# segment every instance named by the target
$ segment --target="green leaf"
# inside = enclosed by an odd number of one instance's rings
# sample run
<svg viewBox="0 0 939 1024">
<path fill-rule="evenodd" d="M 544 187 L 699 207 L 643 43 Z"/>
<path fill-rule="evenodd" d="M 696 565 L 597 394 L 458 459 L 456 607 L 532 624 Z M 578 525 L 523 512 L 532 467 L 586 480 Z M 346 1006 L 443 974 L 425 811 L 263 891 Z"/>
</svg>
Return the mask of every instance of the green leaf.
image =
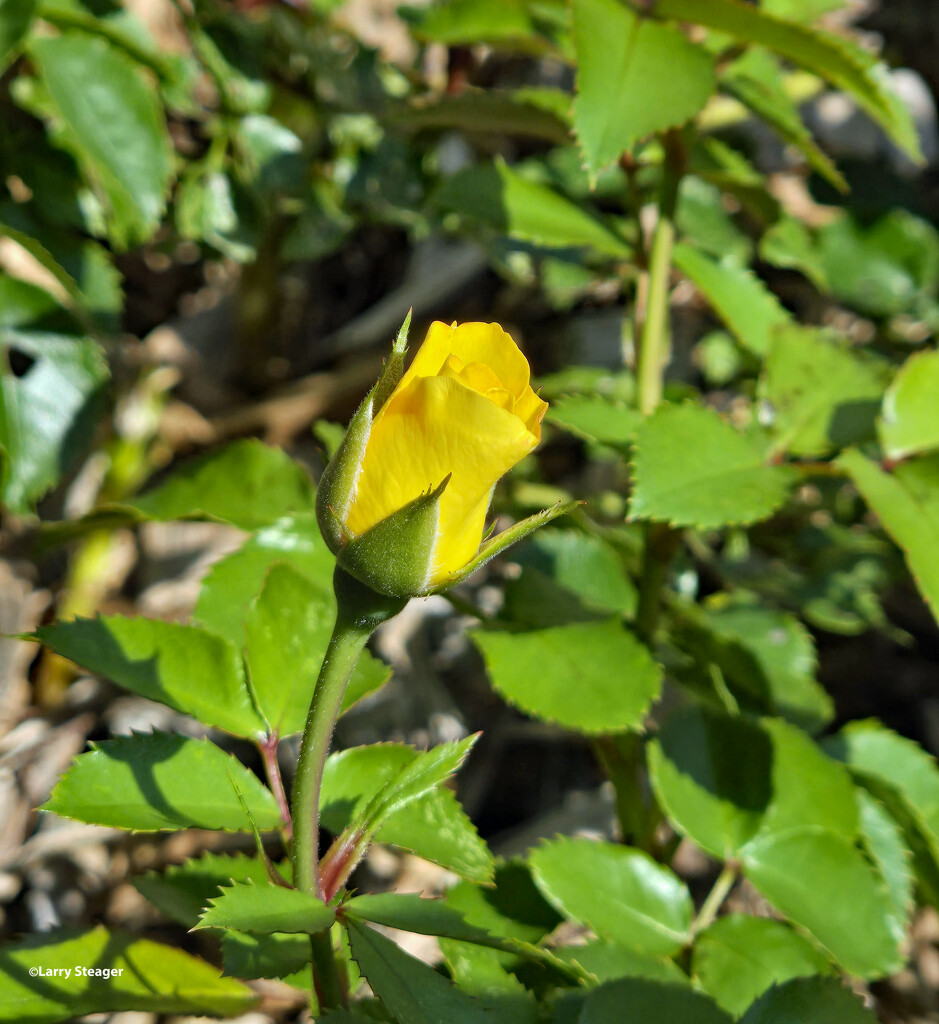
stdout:
<svg viewBox="0 0 939 1024">
<path fill-rule="evenodd" d="M 15 51 L 28 31 L 36 12 L 38 0 L 6 0 L 0 11 L 0 70 L 3 70 L 15 55 Z"/>
<path fill-rule="evenodd" d="M 836 464 L 849 475 L 868 505 L 877 515 L 886 531 L 904 552 L 909 569 L 934 617 L 939 621 L 939 454 L 922 456 L 901 464 L 888 473 L 856 450 L 849 450 L 840 456 Z"/>
<path fill-rule="evenodd" d="M 624 445 L 632 441 L 642 417 L 638 410 L 623 403 L 600 396 L 582 395 L 560 397 L 549 405 L 547 420 L 583 439 L 610 445 Z"/>
<path fill-rule="evenodd" d="M 832 969 L 827 959 L 807 940 L 782 921 L 732 914 L 718 920 L 699 936 L 694 947 L 692 964 L 694 976 L 699 986 L 725 1010 L 737 1017 L 763 992 L 792 978 L 831 973 Z"/>
<path fill-rule="evenodd" d="M 330 880 L 330 891 L 335 891 L 345 880 L 366 851 L 373 838 L 385 821 L 434 790 L 451 775 L 457 771 L 480 734 L 474 734 L 458 742 L 444 743 L 420 753 L 399 768 L 381 787 L 361 810 L 357 811 L 321 864 L 321 874 Z"/>
<path fill-rule="evenodd" d="M 770 404 L 773 416 L 773 431 L 777 437 L 776 448 L 797 456 L 816 457 L 850 445 L 874 440 L 875 422 L 887 381 L 884 367 L 860 356 L 827 332 L 795 325 L 779 328 L 774 334 L 765 361 L 758 392 L 760 397 Z"/>
<path fill-rule="evenodd" d="M 690 245 L 679 243 L 674 249 L 674 264 L 699 290 L 741 344 L 756 356 L 764 356 L 768 350 L 774 328 L 792 323 L 789 314 L 761 280 L 751 270 L 729 263 L 716 261 Z"/>
<path fill-rule="evenodd" d="M 826 742 L 826 749 L 834 756 L 846 763 L 858 780 L 873 791 L 903 828 L 905 841 L 912 849 L 916 869 L 928 899 L 934 903 L 939 902 L 939 770 L 934 759 L 915 743 L 898 735 L 874 720 L 852 723 Z M 903 904 L 902 870 L 896 852 L 890 857 L 885 852 L 878 857 L 898 907 Z M 888 858 L 894 865 L 887 870 Z"/>
<path fill-rule="evenodd" d="M 715 89 L 714 60 L 706 50 L 691 43 L 680 30 L 644 19 L 625 5 L 611 0 L 574 0 L 572 8 L 574 44 L 577 61 L 577 94 L 574 105 L 574 128 L 587 169 L 593 179 L 640 139 L 685 123 L 701 110 Z"/>
<path fill-rule="evenodd" d="M 797 924 L 807 929 L 848 972 L 867 978 L 880 977 L 900 969 L 904 961 L 898 947 L 904 936 L 897 929 L 891 900 L 883 880 L 850 839 L 819 826 L 768 834 L 749 843 L 743 852 L 742 861 L 747 877 L 777 909 Z"/>
<path fill-rule="evenodd" d="M 676 226 L 681 236 L 704 252 L 722 261 L 745 267 L 751 260 L 753 246 L 749 236 L 738 227 L 730 213 L 724 207 L 721 189 L 699 177 L 692 175 L 687 175 L 681 179 L 675 218 Z"/>
<path fill-rule="evenodd" d="M 239 650 L 244 648 L 246 640 L 245 625 L 251 606 L 262 590 L 272 567 L 279 564 L 287 565 L 310 580 L 323 594 L 328 594 L 334 614 L 334 598 L 331 587 L 336 562 L 323 541 L 313 513 L 287 516 L 253 534 L 240 549 L 215 563 L 204 578 L 194 612 L 194 619 L 208 630 L 225 638 Z"/>
<path fill-rule="evenodd" d="M 626 946 L 602 940 L 592 940 L 583 944 L 559 947 L 555 950 L 558 957 L 566 961 L 578 964 L 596 978 L 600 983 L 627 977 L 632 978 L 642 978 L 669 984 L 688 985 L 689 978 L 674 961 L 638 952 Z"/>
<path fill-rule="evenodd" d="M 289 514 L 314 510 L 314 493 L 312 483 L 303 468 L 280 449 L 271 447 L 255 439 L 234 442 L 217 452 L 194 458 L 184 463 L 163 482 L 134 500 L 130 506 L 144 518 L 165 521 L 187 518 L 208 518 L 230 523 L 243 529 L 250 530 L 269 525 Z"/>
<path fill-rule="evenodd" d="M 816 242 L 818 256 L 834 296 L 864 314 L 881 317 L 903 313 L 918 316 L 931 304 L 939 290 L 939 232 L 928 222 L 903 210 L 895 210 L 884 215 L 868 226 L 845 211 L 817 231 Z"/>
<path fill-rule="evenodd" d="M 613 1021 L 634 1021 L 648 1024 L 731 1024 L 732 1018 L 717 1006 L 709 997 L 686 986 L 662 983 L 642 978 L 630 978 L 608 982 L 588 993 L 578 1020 L 578 1024 L 609 1024 Z"/>
<path fill-rule="evenodd" d="M 775 266 L 798 271 L 810 280 L 821 293 L 830 291 L 826 269 L 812 233 L 806 225 L 795 217 L 782 216 L 760 238 L 759 253 L 761 259 Z"/>
<path fill-rule="evenodd" d="M 0 500 L 10 513 L 25 514 L 31 511 L 33 503 L 58 482 L 61 473 L 71 467 L 90 443 L 99 413 L 103 410 L 103 393 L 109 375 L 101 348 L 90 339 L 12 328 L 0 329 L 0 346 L 4 351 L 6 365 L 0 371 Z M 15 375 L 8 366 L 13 356 L 21 362 Z"/>
<path fill-rule="evenodd" d="M 285 737 L 303 730 L 316 681 L 327 647 L 335 619 L 335 597 L 287 564 L 274 564 L 269 573 L 263 589 L 251 606 L 244 624 L 246 636 L 246 656 L 252 693 L 258 708 L 273 733 Z M 390 669 L 364 651 L 354 670 L 343 703 L 343 708 L 383 685 L 390 676 Z"/>
<path fill-rule="evenodd" d="M 243 978 L 280 978 L 306 990 L 310 990 L 312 979 L 310 960 L 310 941 L 307 935 L 285 933 L 257 934 L 244 933 L 229 930 L 222 934 L 221 941 L 225 973 L 231 976 Z"/>
<path fill-rule="evenodd" d="M 234 882 L 253 882 L 261 886 L 268 881 L 266 865 L 259 859 L 242 854 L 226 855 L 207 852 L 180 865 L 172 865 L 162 872 L 153 871 L 131 879 L 133 886 L 166 916 L 190 928 L 195 926 L 210 899 L 218 895 L 221 888 Z"/>
<path fill-rule="evenodd" d="M 209 905 L 200 918 L 197 928 L 217 927 L 255 933 L 318 933 L 329 929 L 336 919 L 335 910 L 313 895 L 279 885 L 235 882 L 231 887 L 224 888 L 220 895 L 209 900 Z"/>
<path fill-rule="evenodd" d="M 762 605 L 723 605 L 716 601 L 708 603 L 706 616 L 701 623 L 706 632 L 699 636 L 693 632 L 688 646 L 692 653 L 713 661 L 721 672 L 727 685 L 745 710 L 760 713 L 776 714 L 809 731 L 817 731 L 830 721 L 834 713 L 832 700 L 816 680 L 816 655 L 812 637 L 800 621 L 793 616 Z"/>
<path fill-rule="evenodd" d="M 143 939 L 122 935 L 99 926 L 87 931 L 72 930 L 34 935 L 0 946 L 0 1020 L 18 1024 L 52 1024 L 88 1014 L 136 1010 L 159 1014 L 233 1016 L 249 1010 L 258 1000 L 252 991 L 240 981 L 220 977 L 218 969 L 185 952 Z M 64 971 L 62 975 L 47 974 L 37 978 L 29 978 L 30 969 L 37 967 L 46 972 Z M 78 975 L 77 969 L 99 971 L 95 976 Z"/>
<path fill-rule="evenodd" d="M 263 830 L 274 830 L 282 824 L 275 799 L 259 779 L 233 757 L 207 740 L 197 740 L 160 732 L 110 740 L 93 745 L 93 751 L 78 756 L 57 783 L 48 802 L 41 808 L 80 821 L 137 831 L 152 831 L 200 828 L 230 831 L 251 831 L 251 824 L 239 799 L 240 792 L 256 825 Z"/>
<path fill-rule="evenodd" d="M 240 655 L 226 640 L 196 627 L 140 617 L 101 616 L 95 619 L 79 619 L 55 622 L 36 631 L 35 638 L 57 653 L 133 692 L 192 716 L 202 722 L 248 738 L 265 734 L 265 725 L 253 704 L 245 682 Z"/>
<path fill-rule="evenodd" d="M 646 712 L 660 692 L 662 674 L 646 647 L 615 618 L 592 622 L 578 622 L 524 632 L 476 630 L 470 636 L 483 655 L 493 686 L 508 701 L 529 714 L 585 733 L 602 734 L 640 727 Z"/>
<path fill-rule="evenodd" d="M 449 789 L 437 788 L 398 810 L 385 820 L 375 836 L 375 840 L 408 849 L 469 879 L 486 882 L 492 879 L 493 857 Z M 414 749 L 400 744 L 377 744 L 371 746 L 351 748 L 329 757 L 324 774 L 321 799 L 321 819 L 325 827 L 334 834 L 340 834 L 354 818 L 359 815 L 382 788 L 419 755 Z"/>
<path fill-rule="evenodd" d="M 755 720 L 724 715 L 704 709 L 691 707 L 670 716 L 648 748 L 650 781 L 663 809 L 675 826 L 705 850 L 722 860 L 735 856 L 756 838 L 815 825 L 853 840 L 859 830 L 853 784 L 841 765 L 827 757 L 802 731 L 778 719 Z"/>
<path fill-rule="evenodd" d="M 795 979 L 769 990 L 741 1017 L 741 1024 L 849 1024 L 875 1024 L 877 1019 L 872 1012 L 865 1008 L 858 996 L 835 979 L 823 978 Z"/>
<path fill-rule="evenodd" d="M 915 125 L 909 111 L 890 87 L 887 69 L 872 56 L 845 39 L 778 18 L 741 0 L 655 0 L 651 11 L 659 17 L 696 23 L 730 35 L 741 41 L 765 46 L 819 76 L 852 96 L 865 111 L 882 126 L 898 146 L 914 159 L 922 159 Z"/>
<path fill-rule="evenodd" d="M 446 179 L 436 194 L 436 201 L 446 208 L 483 223 L 513 239 L 551 248 L 585 247 L 605 256 L 628 260 L 632 251 L 629 245 L 594 216 L 550 187 L 527 179 L 500 160 L 491 164 L 471 167 Z"/>
<path fill-rule="evenodd" d="M 641 952 L 662 956 L 677 952 L 689 939 L 692 905 L 687 888 L 674 874 L 639 850 L 591 840 L 562 838 L 540 845 L 531 852 L 529 860 L 535 882 L 547 900 L 568 918 L 588 925 L 600 936 Z"/>
<path fill-rule="evenodd" d="M 767 464 L 767 441 L 758 432 L 740 433 L 712 409 L 687 403 L 679 405 L 663 405 L 644 421 L 637 433 L 632 463 L 633 489 L 630 498 L 630 516 L 634 519 L 650 519 L 678 526 L 693 526 L 703 529 L 754 522 L 768 517 L 784 503 L 795 472 L 789 467 Z"/>
<path fill-rule="evenodd" d="M 371 988 L 399 1024 L 479 1024 L 486 1024 L 491 1018 L 480 1002 L 461 991 L 432 968 L 401 950 L 397 945 L 374 930 L 350 920 L 347 924 L 352 955 Z"/>
<path fill-rule="evenodd" d="M 58 117 L 68 127 L 62 143 L 74 152 L 88 178 L 94 183 L 109 209 L 108 231 L 115 243 L 125 248 L 145 241 L 153 234 L 161 219 L 172 174 L 171 151 L 159 101 L 152 87 L 144 80 L 137 65 L 103 39 L 73 32 L 57 37 L 33 38 L 30 48 Z"/>
<path fill-rule="evenodd" d="M 803 154 L 811 167 L 824 177 L 839 191 L 847 192 L 848 185 L 831 160 L 815 142 L 802 120 L 795 102 L 787 93 L 778 61 L 770 53 L 754 46 L 729 66 L 720 77 L 722 87 L 778 132 L 784 141 L 797 147 Z"/>
<path fill-rule="evenodd" d="M 896 932 L 901 938 L 906 935 L 914 905 L 913 878 L 911 867 L 911 852 L 907 847 L 900 826 L 883 805 L 866 791 L 858 788 L 857 795 L 860 816 L 862 845 L 886 884 L 891 901 Z"/>
<path fill-rule="evenodd" d="M 884 395 L 882 416 L 877 424 L 880 442 L 888 458 L 897 459 L 939 448 L 939 419 L 936 408 L 936 397 L 939 393 L 939 350 L 914 354 L 904 363 Z"/>
<path fill-rule="evenodd" d="M 551 3 L 536 4 L 526 0 L 449 0 L 424 8 L 419 8 L 412 16 L 412 31 L 418 39 L 457 45 L 485 42 L 497 46 L 507 46 L 524 51 L 539 52 L 548 48 L 562 36 L 563 7 L 554 18 Z"/>
<path fill-rule="evenodd" d="M 767 12 L 785 20 L 794 21 L 812 21 L 829 12 L 841 7 L 841 0 L 762 0 L 761 7 Z"/>
</svg>

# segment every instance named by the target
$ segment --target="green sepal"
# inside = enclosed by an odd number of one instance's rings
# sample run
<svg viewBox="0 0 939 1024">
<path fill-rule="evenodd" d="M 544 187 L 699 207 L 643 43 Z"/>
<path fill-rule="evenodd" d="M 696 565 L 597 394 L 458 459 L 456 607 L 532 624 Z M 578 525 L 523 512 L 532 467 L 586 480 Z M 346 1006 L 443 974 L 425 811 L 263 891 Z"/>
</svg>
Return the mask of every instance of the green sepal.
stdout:
<svg viewBox="0 0 939 1024">
<path fill-rule="evenodd" d="M 431 568 L 439 521 L 439 500 L 450 480 L 449 474 L 436 488 L 418 497 L 376 524 L 359 536 L 345 543 L 337 552 L 337 563 L 342 569 L 381 594 L 396 597 L 422 596 L 430 592 L 427 583 Z"/>
<path fill-rule="evenodd" d="M 462 568 L 453 574 L 450 580 L 417 596 L 423 596 L 444 591 L 458 584 L 509 547 L 522 540 L 544 525 L 584 504 L 584 501 L 575 500 L 564 503 L 560 502 L 513 525 L 496 536 L 483 545 L 475 557 Z"/>
<path fill-rule="evenodd" d="M 374 417 L 393 392 L 402 375 L 411 315 L 409 311 L 398 333 L 390 356 L 385 365 L 381 376 L 357 409 L 336 452 L 324 470 L 317 489 L 316 511 L 318 524 L 328 547 L 335 555 L 345 545 L 349 537 L 344 525 L 355 490 L 358 473 L 364 457 Z"/>
</svg>

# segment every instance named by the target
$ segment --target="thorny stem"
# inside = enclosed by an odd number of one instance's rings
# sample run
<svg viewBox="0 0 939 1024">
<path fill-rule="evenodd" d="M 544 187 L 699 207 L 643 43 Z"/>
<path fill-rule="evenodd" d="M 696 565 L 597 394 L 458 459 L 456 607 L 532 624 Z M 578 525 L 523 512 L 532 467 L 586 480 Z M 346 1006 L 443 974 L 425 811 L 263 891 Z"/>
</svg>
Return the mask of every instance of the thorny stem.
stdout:
<svg viewBox="0 0 939 1024">
<path fill-rule="evenodd" d="M 333 733 L 348 680 L 370 635 L 379 624 L 399 612 L 406 602 L 402 599 L 385 597 L 371 590 L 337 567 L 333 582 L 338 604 L 336 622 L 316 684 L 301 744 L 292 802 L 293 840 L 291 847 L 294 883 L 299 890 L 324 898 L 319 866 L 319 802 L 324 769 Z M 344 1005 L 345 999 L 328 932 L 311 936 L 315 991 L 321 1011 Z"/>
</svg>

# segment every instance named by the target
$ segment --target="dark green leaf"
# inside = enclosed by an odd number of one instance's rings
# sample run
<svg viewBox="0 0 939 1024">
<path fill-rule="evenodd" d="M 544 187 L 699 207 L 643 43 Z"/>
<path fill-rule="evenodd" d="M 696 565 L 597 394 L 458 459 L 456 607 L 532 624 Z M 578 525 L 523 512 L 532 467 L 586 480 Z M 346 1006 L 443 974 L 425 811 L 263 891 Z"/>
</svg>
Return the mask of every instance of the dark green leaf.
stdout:
<svg viewBox="0 0 939 1024">
<path fill-rule="evenodd" d="M 104 39 L 73 32 L 58 36 L 33 39 L 30 50 L 58 116 L 68 128 L 63 141 L 75 154 L 89 179 L 96 185 L 110 210 L 109 231 L 116 243 L 127 247 L 147 240 L 158 225 L 163 212 L 172 172 L 169 140 L 156 94 L 141 74 L 138 66 Z"/>
<path fill-rule="evenodd" d="M 429 966 L 402 951 L 394 942 L 368 927 L 350 920 L 348 926 L 352 955 L 371 988 L 399 1024 L 485 1024 L 491 1019 L 480 1002 L 464 993 Z"/>
<path fill-rule="evenodd" d="M 261 935 L 231 931 L 225 931 L 221 940 L 225 974 L 242 978 L 281 978 L 308 991 L 311 987 L 310 942 L 308 935 L 281 933 Z"/>
<path fill-rule="evenodd" d="M 252 991 L 240 981 L 220 977 L 217 969 L 185 952 L 142 939 L 111 932 L 100 926 L 87 931 L 67 931 L 37 934 L 0 947 L 0 1020 L 14 1024 L 52 1024 L 88 1014 L 138 1010 L 158 1014 L 233 1016 L 247 1011 L 258 1001 Z M 70 970 L 70 974 L 29 978 L 30 969 L 38 967 L 49 972 Z M 102 972 L 94 976 L 77 975 L 76 967 Z M 115 971 L 115 975 L 105 976 L 104 971 Z"/>
<path fill-rule="evenodd" d="M 90 752 L 78 756 L 56 785 L 43 809 L 81 821 L 137 831 L 177 830 L 191 827 L 232 831 L 251 831 L 251 825 L 238 794 L 244 799 L 251 817 L 261 830 L 273 830 L 282 824 L 274 796 L 245 766 L 209 741 L 189 739 L 175 734 L 150 733 L 101 742 Z"/>
<path fill-rule="evenodd" d="M 705 104 L 716 87 L 713 57 L 701 47 L 693 45 L 680 30 L 644 19 L 627 6 L 612 0 L 574 0 L 572 8 L 574 43 L 577 61 L 577 94 L 574 105 L 573 125 L 586 165 L 592 179 L 644 137 L 673 128 L 691 119 Z"/>
<path fill-rule="evenodd" d="M 192 716 L 207 725 L 213 725 L 238 735 L 251 738 L 263 735 L 266 729 L 248 693 L 239 652 L 225 640 L 199 628 L 140 617 L 102 616 L 95 619 L 79 619 L 56 622 L 40 628 L 35 635 L 46 647 L 133 692 Z"/>
<path fill-rule="evenodd" d="M 685 885 L 669 870 L 638 850 L 603 842 L 581 839 L 558 839 L 541 845 L 531 852 L 529 859 L 534 879 L 544 896 L 568 918 L 588 925 L 600 936 L 641 952 L 662 956 L 676 952 L 687 942 L 692 910 L 691 898 Z"/>
<path fill-rule="evenodd" d="M 6 0 L 0 9 L 0 70 L 4 69 L 11 59 L 20 42 L 28 30 L 35 15 L 38 0 Z"/>
<path fill-rule="evenodd" d="M 589 993 L 577 1020 L 578 1024 L 609 1024 L 613 1021 L 634 1021 L 648 1024 L 731 1024 L 732 1019 L 708 997 L 685 986 L 666 984 L 642 978 L 629 978 L 606 983 Z"/>
<path fill-rule="evenodd" d="M 741 1024 L 836 1024 L 875 1024 L 877 1017 L 864 1007 L 859 997 L 835 979 L 821 978 L 795 979 L 768 991 L 741 1017 Z"/>
<path fill-rule="evenodd" d="M 781 921 L 734 914 L 721 918 L 698 937 L 693 950 L 693 973 L 700 987 L 723 1008 L 738 1017 L 759 996 L 768 989 L 792 978 L 831 973 L 832 969 L 827 959 L 807 940 Z"/>
<path fill-rule="evenodd" d="M 471 637 L 482 653 L 494 686 L 505 699 L 531 715 L 581 731 L 596 734 L 638 728 L 651 703 L 658 697 L 662 674 L 646 648 L 616 618 L 592 622 L 580 622 L 523 632 L 476 630 Z"/>
<path fill-rule="evenodd" d="M 620 978 L 642 978 L 663 983 L 686 985 L 690 982 L 688 977 L 674 961 L 640 952 L 623 945 L 602 940 L 592 940 L 583 944 L 559 947 L 555 950 L 558 957 L 568 962 L 577 963 L 602 983 Z"/>
<path fill-rule="evenodd" d="M 703 529 L 757 521 L 768 517 L 783 503 L 794 477 L 791 468 L 768 464 L 768 442 L 759 432 L 741 433 L 712 409 L 688 404 L 664 405 L 642 423 L 637 433 L 632 463 L 633 487 L 630 499 L 631 518 L 660 520 L 676 526 L 694 526 Z"/>
</svg>

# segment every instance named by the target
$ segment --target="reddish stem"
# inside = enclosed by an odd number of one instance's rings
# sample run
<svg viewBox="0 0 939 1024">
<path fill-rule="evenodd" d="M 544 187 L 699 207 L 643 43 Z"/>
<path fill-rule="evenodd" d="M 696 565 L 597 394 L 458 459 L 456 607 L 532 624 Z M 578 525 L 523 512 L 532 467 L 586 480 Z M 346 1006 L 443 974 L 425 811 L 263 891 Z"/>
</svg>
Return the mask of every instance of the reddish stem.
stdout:
<svg viewBox="0 0 939 1024">
<path fill-rule="evenodd" d="M 284 827 L 285 838 L 289 842 L 292 838 L 292 819 L 280 769 L 277 753 L 279 744 L 279 736 L 276 732 L 267 735 L 264 739 L 256 741 L 259 750 L 262 756 L 269 784 L 277 802 Z"/>
</svg>

